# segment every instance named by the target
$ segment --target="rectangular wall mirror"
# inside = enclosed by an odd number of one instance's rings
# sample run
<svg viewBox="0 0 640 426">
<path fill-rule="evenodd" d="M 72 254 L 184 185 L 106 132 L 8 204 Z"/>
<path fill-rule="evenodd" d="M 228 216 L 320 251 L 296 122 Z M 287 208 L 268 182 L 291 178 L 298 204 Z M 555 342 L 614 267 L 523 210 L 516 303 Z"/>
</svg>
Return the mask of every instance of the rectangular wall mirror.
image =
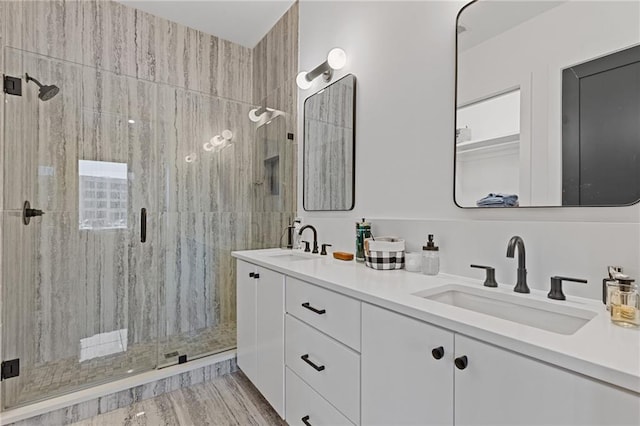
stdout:
<svg viewBox="0 0 640 426">
<path fill-rule="evenodd" d="M 355 197 L 355 93 L 356 77 L 349 74 L 307 98 L 304 103 L 303 181 L 303 208 L 308 211 L 343 211 L 353 209 Z"/>
<path fill-rule="evenodd" d="M 640 195 L 640 1 L 509 1 L 477 0 L 462 8 L 457 21 L 457 55 L 455 177 L 454 199 L 457 205 L 464 208 L 479 207 L 621 206 L 639 202 Z"/>
</svg>

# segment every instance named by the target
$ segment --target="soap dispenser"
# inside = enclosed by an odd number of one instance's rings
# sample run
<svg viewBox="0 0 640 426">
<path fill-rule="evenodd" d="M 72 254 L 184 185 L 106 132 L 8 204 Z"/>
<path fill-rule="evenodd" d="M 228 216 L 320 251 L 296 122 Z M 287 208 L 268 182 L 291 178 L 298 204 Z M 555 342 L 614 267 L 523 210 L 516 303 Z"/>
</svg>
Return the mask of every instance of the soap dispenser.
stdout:
<svg viewBox="0 0 640 426">
<path fill-rule="evenodd" d="M 434 235 L 429 233 L 428 238 L 427 246 L 423 246 L 423 253 L 422 270 L 423 274 L 428 275 L 437 275 L 439 271 L 439 247 L 435 245 L 434 241 Z"/>
</svg>

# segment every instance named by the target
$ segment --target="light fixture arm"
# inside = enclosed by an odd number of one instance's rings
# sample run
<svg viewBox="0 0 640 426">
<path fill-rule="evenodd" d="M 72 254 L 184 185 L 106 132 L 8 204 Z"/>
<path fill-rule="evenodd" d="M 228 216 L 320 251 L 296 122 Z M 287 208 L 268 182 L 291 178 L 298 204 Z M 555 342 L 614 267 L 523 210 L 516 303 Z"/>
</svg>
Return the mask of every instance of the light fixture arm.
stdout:
<svg viewBox="0 0 640 426">
<path fill-rule="evenodd" d="M 256 116 L 260 116 L 266 112 L 267 112 L 267 107 L 265 106 L 260 106 L 259 108 L 255 110 L 255 114 Z"/>
<path fill-rule="evenodd" d="M 306 80 L 310 82 L 322 74 L 324 82 L 328 82 L 331 80 L 333 73 L 333 69 L 329 66 L 329 62 L 325 61 L 312 70 L 306 74 Z"/>
</svg>

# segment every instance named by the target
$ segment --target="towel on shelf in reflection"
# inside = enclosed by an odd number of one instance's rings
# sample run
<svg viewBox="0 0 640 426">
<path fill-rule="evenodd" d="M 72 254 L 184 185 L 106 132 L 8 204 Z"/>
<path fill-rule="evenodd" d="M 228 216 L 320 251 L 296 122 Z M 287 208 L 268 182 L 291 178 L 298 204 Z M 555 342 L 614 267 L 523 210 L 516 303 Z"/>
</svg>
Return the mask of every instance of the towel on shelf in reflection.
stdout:
<svg viewBox="0 0 640 426">
<path fill-rule="evenodd" d="M 515 207 L 519 206 L 518 197 L 516 194 L 489 193 L 487 196 L 477 201 L 476 204 L 479 207 Z"/>
</svg>

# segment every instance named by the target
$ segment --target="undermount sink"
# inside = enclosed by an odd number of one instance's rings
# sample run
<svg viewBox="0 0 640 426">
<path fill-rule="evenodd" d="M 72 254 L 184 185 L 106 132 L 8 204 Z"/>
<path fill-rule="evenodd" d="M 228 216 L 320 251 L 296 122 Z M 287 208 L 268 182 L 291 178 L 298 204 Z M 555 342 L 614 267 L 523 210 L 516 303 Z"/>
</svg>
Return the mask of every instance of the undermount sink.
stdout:
<svg viewBox="0 0 640 426">
<path fill-rule="evenodd" d="M 468 310 L 559 334 L 570 335 L 575 333 L 598 314 L 594 312 L 567 306 L 561 306 L 543 301 L 501 293 L 494 293 L 483 288 L 478 289 L 461 285 L 451 284 L 413 294 L 416 296 Z"/>
<path fill-rule="evenodd" d="M 268 257 L 283 260 L 292 261 L 311 260 L 316 259 L 319 257 L 296 252 L 291 252 L 285 253 L 279 252 L 276 254 L 270 255 Z"/>
</svg>

